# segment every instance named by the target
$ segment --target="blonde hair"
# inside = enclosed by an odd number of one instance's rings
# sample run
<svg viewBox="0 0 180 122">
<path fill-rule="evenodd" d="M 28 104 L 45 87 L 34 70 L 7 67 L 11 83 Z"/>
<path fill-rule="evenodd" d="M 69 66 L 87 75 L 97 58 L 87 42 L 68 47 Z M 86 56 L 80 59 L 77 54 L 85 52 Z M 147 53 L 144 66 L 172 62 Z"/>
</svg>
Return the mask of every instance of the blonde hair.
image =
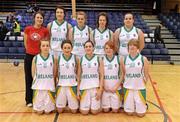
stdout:
<svg viewBox="0 0 180 122">
<path fill-rule="evenodd" d="M 87 16 L 85 12 L 83 11 L 78 11 L 76 15 L 76 19 L 78 15 L 83 15 L 85 19 L 86 20 L 87 20 Z"/>
<path fill-rule="evenodd" d="M 139 50 L 139 40 L 131 39 L 128 43 L 128 49 L 129 51 L 129 46 L 132 45 L 136 46 Z"/>
</svg>

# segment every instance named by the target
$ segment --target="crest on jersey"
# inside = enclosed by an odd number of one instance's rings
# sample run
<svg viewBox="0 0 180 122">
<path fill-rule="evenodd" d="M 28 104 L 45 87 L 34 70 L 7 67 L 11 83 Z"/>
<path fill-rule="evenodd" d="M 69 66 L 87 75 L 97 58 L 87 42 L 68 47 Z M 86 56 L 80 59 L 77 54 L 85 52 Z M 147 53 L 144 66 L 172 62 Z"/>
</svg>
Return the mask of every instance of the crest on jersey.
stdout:
<svg viewBox="0 0 180 122">
<path fill-rule="evenodd" d="M 117 67 L 117 64 L 115 64 L 115 67 Z"/>
<path fill-rule="evenodd" d="M 138 65 L 140 65 L 140 62 L 138 62 Z"/>
<path fill-rule="evenodd" d="M 106 38 L 108 38 L 108 35 L 106 35 Z"/>
<path fill-rule="evenodd" d="M 30 36 L 31 40 L 37 41 L 38 39 L 39 41 L 41 37 L 38 33 L 35 33 L 31 34 L 31 38 Z"/>
</svg>

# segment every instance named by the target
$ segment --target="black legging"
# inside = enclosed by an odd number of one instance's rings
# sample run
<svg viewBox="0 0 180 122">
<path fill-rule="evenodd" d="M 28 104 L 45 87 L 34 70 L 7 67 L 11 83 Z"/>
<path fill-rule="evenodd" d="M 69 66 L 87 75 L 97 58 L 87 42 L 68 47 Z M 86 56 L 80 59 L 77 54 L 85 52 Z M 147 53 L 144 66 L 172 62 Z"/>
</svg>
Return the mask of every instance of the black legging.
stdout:
<svg viewBox="0 0 180 122">
<path fill-rule="evenodd" d="M 32 62 L 34 55 L 31 55 L 26 53 L 24 61 L 24 65 L 25 79 L 25 83 L 26 87 L 25 96 L 26 104 L 32 103 L 33 91 L 31 88 L 33 79 L 32 76 L 31 70 L 32 68 L 31 69 L 32 63 Z"/>
</svg>

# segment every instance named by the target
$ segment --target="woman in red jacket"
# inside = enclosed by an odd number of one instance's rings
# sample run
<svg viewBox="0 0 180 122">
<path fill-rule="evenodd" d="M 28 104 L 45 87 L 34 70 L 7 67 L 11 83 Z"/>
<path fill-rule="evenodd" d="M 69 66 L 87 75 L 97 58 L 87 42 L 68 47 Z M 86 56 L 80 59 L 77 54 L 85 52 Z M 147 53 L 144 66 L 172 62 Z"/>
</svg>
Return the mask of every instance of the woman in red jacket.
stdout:
<svg viewBox="0 0 180 122">
<path fill-rule="evenodd" d="M 49 34 L 48 30 L 44 27 L 43 26 L 44 15 L 43 14 L 41 11 L 39 11 L 35 13 L 33 17 L 34 21 L 33 25 L 31 26 L 27 26 L 24 31 L 24 44 L 26 51 L 26 53 L 24 63 L 25 78 L 26 84 L 26 94 L 25 96 L 26 104 L 28 107 L 32 107 L 32 100 L 33 92 L 31 88 L 33 79 L 32 76 L 31 69 L 32 61 L 33 57 L 39 53 L 40 49 L 39 50 L 40 41 L 43 39 L 47 39 L 49 38 Z"/>
</svg>

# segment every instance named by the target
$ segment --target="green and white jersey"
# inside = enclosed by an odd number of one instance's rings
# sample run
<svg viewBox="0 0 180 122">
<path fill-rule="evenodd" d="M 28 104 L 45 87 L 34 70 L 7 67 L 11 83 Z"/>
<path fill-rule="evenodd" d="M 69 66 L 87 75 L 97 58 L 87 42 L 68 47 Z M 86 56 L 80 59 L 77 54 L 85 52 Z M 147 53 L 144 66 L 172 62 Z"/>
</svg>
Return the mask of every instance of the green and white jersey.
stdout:
<svg viewBox="0 0 180 122">
<path fill-rule="evenodd" d="M 99 87 L 99 71 L 98 73 L 99 67 L 99 59 L 97 55 L 95 55 L 90 59 L 88 59 L 88 58 L 86 55 L 82 57 L 81 60 L 81 67 L 82 73 L 81 75 L 80 90 L 89 89 Z"/>
<path fill-rule="evenodd" d="M 122 28 L 121 26 L 119 37 L 119 44 L 120 42 L 119 47 L 119 55 L 126 56 L 128 55 L 128 42 L 132 39 L 136 39 L 137 41 L 138 37 L 138 33 L 137 28 L 133 26 L 131 30 L 128 31 L 124 26 Z"/>
<path fill-rule="evenodd" d="M 105 54 L 104 49 L 104 47 L 105 43 L 111 39 L 111 31 L 108 29 L 105 30 L 101 32 L 99 29 L 95 29 L 93 32 L 93 36 L 95 44 L 95 47 L 94 54 L 104 55 Z"/>
<path fill-rule="evenodd" d="M 76 72 L 75 74 L 76 66 L 76 60 L 75 55 L 71 54 L 72 55 L 68 58 L 70 59 L 66 59 L 64 55 L 65 54 L 61 54 L 58 58 L 58 68 L 59 66 L 58 70 L 59 68 L 58 74 L 59 72 L 59 77 L 58 86 L 77 86 L 76 77 Z"/>
<path fill-rule="evenodd" d="M 124 86 L 125 88 L 134 90 L 145 89 L 145 85 L 143 80 L 144 78 L 143 71 L 144 73 L 144 63 L 143 56 L 140 54 L 139 54 L 134 58 L 133 58 L 129 55 L 125 57 L 124 61 L 125 67 L 125 77 Z"/>
<path fill-rule="evenodd" d="M 73 43 L 74 41 L 73 45 L 73 49 L 72 53 L 76 55 L 80 55 L 81 56 L 85 55 L 84 44 L 85 42 L 89 40 L 90 36 L 90 29 L 87 25 L 82 29 L 81 29 L 77 26 L 73 27 Z"/>
<path fill-rule="evenodd" d="M 120 62 L 118 56 L 113 56 L 111 60 L 106 56 L 103 57 L 104 67 L 104 86 L 107 88 L 113 88 L 119 81 L 120 83 L 119 79 L 120 80 L 119 78 L 120 68 Z M 120 87 L 119 88 L 120 90 Z"/>
<path fill-rule="evenodd" d="M 54 57 L 53 56 L 49 54 L 49 55 L 46 59 L 39 54 L 37 55 L 36 55 L 35 59 L 35 63 L 36 67 L 35 76 L 33 80 L 32 87 L 32 89 L 45 90 L 55 91 L 55 85 L 53 73 L 54 59 Z"/>
<path fill-rule="evenodd" d="M 65 39 L 66 41 L 68 30 L 68 23 L 65 21 L 64 21 L 60 24 L 56 21 L 58 20 L 56 20 L 52 22 L 51 27 L 51 36 L 50 45 L 52 50 L 57 51 L 61 51 L 61 44 Z"/>
</svg>

